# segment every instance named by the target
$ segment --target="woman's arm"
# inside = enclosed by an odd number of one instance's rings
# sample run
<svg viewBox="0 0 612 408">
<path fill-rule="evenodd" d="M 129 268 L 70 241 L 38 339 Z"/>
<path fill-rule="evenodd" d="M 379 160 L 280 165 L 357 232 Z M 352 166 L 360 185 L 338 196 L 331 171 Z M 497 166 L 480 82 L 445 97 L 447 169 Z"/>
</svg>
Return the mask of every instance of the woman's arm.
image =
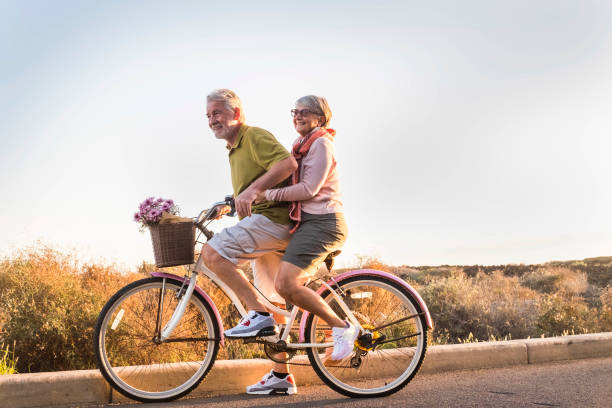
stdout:
<svg viewBox="0 0 612 408">
<path fill-rule="evenodd" d="M 288 178 L 297 168 L 297 164 L 292 155 L 272 165 L 268 171 L 262 175 L 251 184 L 235 198 L 235 205 L 239 216 L 251 216 L 251 205 L 256 199 L 259 193 L 263 192 L 267 188 L 275 185 Z"/>
<path fill-rule="evenodd" d="M 326 180 L 333 162 L 333 143 L 325 137 L 321 137 L 313 143 L 306 157 L 302 159 L 301 179 L 297 184 L 282 188 L 266 190 L 265 195 L 267 200 L 272 201 L 302 201 L 310 199 L 317 195 Z"/>
</svg>

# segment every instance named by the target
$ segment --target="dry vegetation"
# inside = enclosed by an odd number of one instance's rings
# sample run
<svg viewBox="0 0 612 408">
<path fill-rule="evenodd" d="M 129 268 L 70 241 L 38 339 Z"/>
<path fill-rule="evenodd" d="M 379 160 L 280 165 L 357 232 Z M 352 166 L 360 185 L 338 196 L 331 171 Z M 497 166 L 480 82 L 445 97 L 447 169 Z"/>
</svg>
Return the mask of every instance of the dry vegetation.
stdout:
<svg viewBox="0 0 612 408">
<path fill-rule="evenodd" d="M 421 267 L 397 267 L 388 269 L 412 284 L 423 297 L 429 308 L 435 322 L 434 342 L 439 344 L 536 337 L 545 337 L 572 334 L 612 331 L 612 257 L 600 257 L 579 261 L 553 262 L 541 265 L 459 266 Z"/>
<path fill-rule="evenodd" d="M 393 272 L 406 280 L 420 292 L 428 305 L 436 326 L 433 334 L 434 342 L 438 344 L 561 335 L 605 331 L 612 331 L 612 257 L 600 257 L 581 261 L 559 262 L 537 265 L 390 267 L 374 259 L 361 258 L 359 266 Z M 0 372 L 35 372 L 95 368 L 92 340 L 93 329 L 99 311 L 112 294 L 129 282 L 148 276 L 154 266 L 144 264 L 136 271 L 121 274 L 114 266 L 78 263 L 75 256 L 39 246 L 0 260 L 0 343 L 3 347 L 3 366 L 12 368 Z M 201 285 L 219 307 L 226 327 L 231 327 L 239 318 L 237 312 L 223 294 L 207 281 L 200 281 Z M 219 358 L 245 358 L 263 355 L 260 346 L 248 346 L 234 340 L 221 350 Z M 175 268 L 174 273 L 182 274 L 182 270 Z"/>
</svg>

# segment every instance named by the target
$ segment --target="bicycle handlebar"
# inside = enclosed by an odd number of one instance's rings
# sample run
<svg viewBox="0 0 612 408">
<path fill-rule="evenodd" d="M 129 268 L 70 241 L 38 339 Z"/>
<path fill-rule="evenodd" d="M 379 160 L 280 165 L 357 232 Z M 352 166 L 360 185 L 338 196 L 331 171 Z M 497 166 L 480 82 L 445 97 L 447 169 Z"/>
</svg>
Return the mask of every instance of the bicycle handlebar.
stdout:
<svg viewBox="0 0 612 408">
<path fill-rule="evenodd" d="M 214 203 L 211 208 L 202 210 L 198 216 L 193 219 L 198 229 L 202 231 L 209 240 L 213 236 L 213 232 L 209 230 L 203 225 L 205 221 L 212 220 L 217 218 L 222 207 L 226 206 L 230 206 L 230 212 L 220 215 L 235 216 L 236 212 L 234 199 L 232 195 L 228 195 L 223 199 L 225 200 Z"/>
</svg>

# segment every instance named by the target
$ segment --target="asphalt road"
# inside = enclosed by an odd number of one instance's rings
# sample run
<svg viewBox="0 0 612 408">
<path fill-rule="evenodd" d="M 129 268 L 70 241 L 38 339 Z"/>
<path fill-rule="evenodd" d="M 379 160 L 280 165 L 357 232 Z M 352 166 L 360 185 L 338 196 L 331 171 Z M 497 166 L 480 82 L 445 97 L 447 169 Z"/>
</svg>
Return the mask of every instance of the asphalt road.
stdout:
<svg viewBox="0 0 612 408">
<path fill-rule="evenodd" d="M 250 396 L 245 394 L 181 400 L 169 403 L 144 405 L 148 408 L 181 408 L 280 407 L 284 408 L 305 407 L 612 407 L 612 358 L 603 358 L 557 362 L 548 364 L 528 365 L 497 369 L 466 371 L 457 371 L 431 375 L 419 375 L 402 390 L 391 396 L 378 399 L 353 399 L 344 397 L 323 385 L 298 388 L 298 394 L 290 396 Z M 140 404 L 120 404 L 120 408 L 144 406 Z M 118 405 L 99 405 L 96 407 L 118 407 Z"/>
</svg>

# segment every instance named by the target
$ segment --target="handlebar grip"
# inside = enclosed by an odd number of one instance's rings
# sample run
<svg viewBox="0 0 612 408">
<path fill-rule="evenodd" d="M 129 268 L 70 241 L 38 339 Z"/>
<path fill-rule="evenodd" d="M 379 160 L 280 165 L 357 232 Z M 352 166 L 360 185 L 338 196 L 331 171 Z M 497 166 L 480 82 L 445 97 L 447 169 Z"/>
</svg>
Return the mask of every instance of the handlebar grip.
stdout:
<svg viewBox="0 0 612 408">
<path fill-rule="evenodd" d="M 227 195 L 226 194 L 225 199 L 226 204 L 230 206 L 231 210 L 230 212 L 225 215 L 229 216 L 233 216 L 232 217 L 236 215 L 236 211 L 234 197 L 231 195 Z"/>
</svg>

